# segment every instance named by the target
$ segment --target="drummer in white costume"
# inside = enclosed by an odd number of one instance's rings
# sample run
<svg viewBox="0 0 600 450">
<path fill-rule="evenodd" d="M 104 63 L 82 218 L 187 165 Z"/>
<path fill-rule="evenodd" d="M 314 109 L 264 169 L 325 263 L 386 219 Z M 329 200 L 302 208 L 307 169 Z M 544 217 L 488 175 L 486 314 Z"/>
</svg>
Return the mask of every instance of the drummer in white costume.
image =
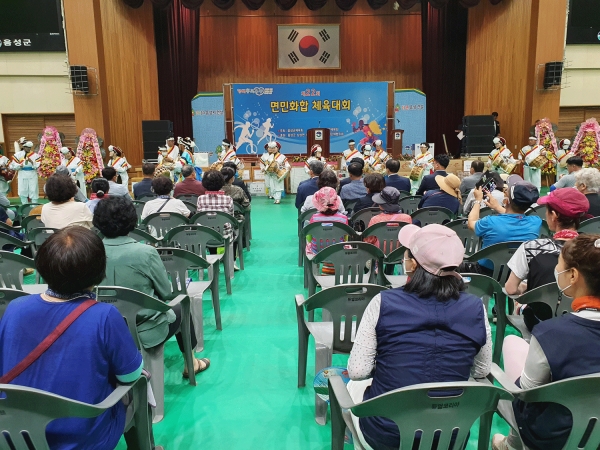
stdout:
<svg viewBox="0 0 600 450">
<path fill-rule="evenodd" d="M 318 144 L 314 144 L 311 148 L 311 155 L 305 162 L 305 166 L 304 168 L 306 173 L 309 174 L 310 171 L 309 164 L 314 161 L 318 161 L 323 163 L 325 166 L 326 162 L 326 159 L 320 155 L 322 155 L 322 147 Z"/>
<path fill-rule="evenodd" d="M 350 163 L 352 159 L 357 158 L 363 159 L 364 162 L 363 156 L 360 151 L 356 148 L 354 139 L 350 139 L 348 142 L 348 149 L 344 150 L 342 154 L 341 166 L 341 170 L 347 172 L 347 167 Z"/>
<path fill-rule="evenodd" d="M 502 174 L 503 173 L 510 175 L 513 171 L 518 162 L 513 156 L 512 152 L 506 147 L 506 140 L 502 137 L 497 137 L 493 139 L 493 141 L 495 147 L 489 155 L 488 158 L 488 167 Z"/>
<path fill-rule="evenodd" d="M 75 182 L 79 184 L 79 188 L 83 195 L 86 196 L 86 189 L 85 176 L 83 170 L 83 164 L 81 160 L 75 155 L 75 151 L 73 149 L 66 147 L 61 147 L 61 165 L 66 167 L 69 171 L 72 178 Z"/>
<path fill-rule="evenodd" d="M 289 174 L 291 167 L 285 156 L 280 153 L 281 146 L 276 140 L 264 145 L 266 151 L 260 158 L 260 167 L 265 176 L 265 184 L 269 191 L 269 197 L 274 199 L 274 204 L 279 204 L 281 200 L 281 194 L 284 189 L 284 179 Z"/>
<path fill-rule="evenodd" d="M 111 166 L 116 169 L 117 175 L 121 177 L 121 182 L 124 186 L 128 187 L 129 183 L 129 179 L 127 170 L 132 167 L 131 166 L 126 159 L 124 155 L 122 150 L 117 146 L 109 145 L 109 156 L 110 158 L 107 166 Z"/>
<path fill-rule="evenodd" d="M 37 202 L 39 195 L 38 175 L 37 170 L 40 165 L 40 156 L 36 153 L 32 151 L 33 147 L 33 143 L 29 141 L 24 142 L 22 149 L 18 142 L 14 141 L 15 153 L 9 166 L 10 169 L 18 172 L 18 193 L 22 204 L 28 203 L 28 198 L 33 202 Z"/>
<path fill-rule="evenodd" d="M 556 165 L 556 179 L 557 181 L 564 176 L 568 174 L 567 164 L 567 160 L 573 155 L 570 150 L 571 141 L 568 139 L 562 139 L 559 143 L 559 148 L 556 155 L 557 162 Z"/>
<path fill-rule="evenodd" d="M 375 144 L 375 149 L 371 157 L 370 164 L 376 172 L 383 174 L 385 173 L 385 165 L 386 161 L 390 159 L 391 157 L 385 150 L 382 145 L 382 140 L 377 140 L 373 143 Z"/>
<path fill-rule="evenodd" d="M 421 153 L 417 156 L 410 162 L 411 174 L 410 180 L 411 184 L 411 194 L 414 195 L 418 189 L 421 183 L 422 178 L 426 175 L 429 175 L 433 169 L 433 162 L 434 158 L 429 151 L 429 146 L 426 142 L 420 143 L 420 149 Z M 416 166 L 423 169 L 417 177 L 413 175 L 412 171 Z"/>
<path fill-rule="evenodd" d="M 238 171 L 244 170 L 244 165 L 243 161 L 238 158 L 236 152 L 236 147 L 227 139 L 223 139 L 220 147 L 221 149 L 218 155 L 218 162 L 223 163 L 230 161 L 235 163 Z"/>
<path fill-rule="evenodd" d="M 7 196 L 6 195 L 10 189 L 10 187 L 9 183 L 4 176 L 0 175 L 0 195 L 5 196 Z M 4 171 L 9 169 L 10 160 L 5 156 L 4 155 L 0 155 L 0 170 Z"/>
<path fill-rule="evenodd" d="M 537 144 L 537 138 L 534 136 L 529 136 L 529 145 L 525 146 L 520 150 L 518 158 L 523 161 L 523 179 L 531 183 L 540 190 L 541 188 L 541 169 L 539 168 L 530 166 L 530 163 L 536 159 L 540 154 L 541 146 Z"/>
</svg>

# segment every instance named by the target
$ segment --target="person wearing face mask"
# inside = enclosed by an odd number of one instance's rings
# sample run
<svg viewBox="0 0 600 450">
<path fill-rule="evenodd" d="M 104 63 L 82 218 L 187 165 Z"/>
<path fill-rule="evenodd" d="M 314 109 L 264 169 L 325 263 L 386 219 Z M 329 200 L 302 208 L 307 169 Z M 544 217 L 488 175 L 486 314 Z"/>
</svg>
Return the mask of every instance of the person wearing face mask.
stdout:
<svg viewBox="0 0 600 450">
<path fill-rule="evenodd" d="M 75 151 L 71 148 L 65 147 L 61 147 L 61 165 L 68 169 L 71 177 L 78 186 L 79 189 L 83 196 L 86 196 L 86 189 L 85 176 L 83 170 L 83 162 L 75 155 Z"/>
<path fill-rule="evenodd" d="M 505 373 L 523 389 L 530 389 L 556 381 L 600 372 L 600 351 L 598 345 L 600 338 L 600 278 L 597 273 L 600 262 L 600 234 L 582 234 L 564 244 L 554 271 L 554 276 L 559 289 L 562 294 L 573 298 L 572 312 L 540 323 L 535 327 L 529 344 L 521 338 L 513 335 L 505 337 L 503 347 Z M 512 404 L 502 400 L 497 407 L 499 412 L 512 427 L 509 436 L 495 435 L 492 442 L 493 450 L 513 450 L 522 448 L 521 440 L 530 449 L 559 450 L 564 447 L 572 428 L 572 416 L 568 409 L 555 403 L 526 403 L 515 399 Z M 518 434 L 513 429 L 520 430 Z"/>
<path fill-rule="evenodd" d="M 375 170 L 372 164 L 375 162 L 372 153 L 373 148 L 372 148 L 371 144 L 364 144 L 361 148 L 361 150 L 365 164 L 364 165 L 363 171 L 365 174 L 374 172 Z"/>
<path fill-rule="evenodd" d="M 577 229 L 586 212 L 589 208 L 589 203 L 586 197 L 575 189 L 558 189 L 539 199 L 537 204 L 546 205 L 546 221 L 550 230 L 554 233 L 552 238 L 540 238 L 525 242 L 520 245 L 507 264 L 511 271 L 510 275 L 505 285 L 506 292 L 510 295 L 524 294 L 523 293 L 554 281 L 552 270 L 556 265 L 561 250 L 566 242 L 578 236 Z M 553 313 L 548 306 L 542 303 L 536 303 L 520 306 L 518 302 L 514 310 L 523 315 L 525 324 L 530 331 L 541 321 L 553 318 Z"/>
<path fill-rule="evenodd" d="M 421 153 L 418 155 L 410 162 L 411 174 L 410 181 L 411 179 L 411 194 L 414 195 L 419 188 L 422 180 L 425 176 L 430 174 L 433 167 L 433 163 L 434 157 L 429 151 L 429 144 L 423 141 L 420 145 L 420 149 Z M 413 169 L 416 167 L 422 169 L 417 179 L 413 177 Z"/>
<path fill-rule="evenodd" d="M 384 150 L 382 140 L 379 139 L 374 142 L 375 146 L 375 150 L 372 156 L 372 162 L 371 164 L 375 171 L 382 174 L 385 174 L 385 167 L 386 169 L 385 163 L 392 157 Z"/>
</svg>

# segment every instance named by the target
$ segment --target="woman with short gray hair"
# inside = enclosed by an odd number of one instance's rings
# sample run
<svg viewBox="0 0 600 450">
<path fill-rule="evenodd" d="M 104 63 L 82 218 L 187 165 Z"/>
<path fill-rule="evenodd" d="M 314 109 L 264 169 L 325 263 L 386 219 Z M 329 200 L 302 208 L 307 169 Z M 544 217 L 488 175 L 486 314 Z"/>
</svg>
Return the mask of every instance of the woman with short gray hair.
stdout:
<svg viewBox="0 0 600 450">
<path fill-rule="evenodd" d="M 586 168 L 575 172 L 575 187 L 586 196 L 590 204 L 590 208 L 587 212 L 587 217 L 595 217 L 600 216 L 600 196 L 598 193 L 600 190 L 600 171 L 595 168 Z"/>
</svg>

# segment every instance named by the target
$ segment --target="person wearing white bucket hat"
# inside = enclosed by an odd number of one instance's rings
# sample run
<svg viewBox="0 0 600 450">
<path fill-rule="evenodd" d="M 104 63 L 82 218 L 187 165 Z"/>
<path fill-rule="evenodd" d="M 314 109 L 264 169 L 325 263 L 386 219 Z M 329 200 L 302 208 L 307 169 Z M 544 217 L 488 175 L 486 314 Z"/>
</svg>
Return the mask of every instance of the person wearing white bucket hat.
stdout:
<svg viewBox="0 0 600 450">
<path fill-rule="evenodd" d="M 358 329 L 348 364 L 348 372 L 351 379 L 347 389 L 354 402 L 365 401 L 395 389 L 422 383 L 435 382 L 466 381 L 471 377 L 483 379 L 491 370 L 491 331 L 482 301 L 474 295 L 466 293 L 463 279 L 456 271 L 464 256 L 464 245 L 454 231 L 441 225 L 433 224 L 421 228 L 408 223 L 399 231 L 399 242 L 407 249 L 404 256 L 405 271 L 410 275 L 404 287 L 383 291 L 373 298 L 366 309 Z M 367 448 L 398 448 L 400 438 L 397 427 L 391 420 L 381 417 L 360 417 L 351 416 L 358 432 L 356 438 Z"/>
</svg>

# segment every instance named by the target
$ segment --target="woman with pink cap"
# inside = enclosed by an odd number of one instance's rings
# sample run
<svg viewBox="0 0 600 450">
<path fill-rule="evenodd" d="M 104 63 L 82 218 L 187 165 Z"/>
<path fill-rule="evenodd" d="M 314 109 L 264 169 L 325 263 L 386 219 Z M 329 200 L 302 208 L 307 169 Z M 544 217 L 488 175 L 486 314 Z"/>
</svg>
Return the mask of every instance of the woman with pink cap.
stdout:
<svg viewBox="0 0 600 450">
<path fill-rule="evenodd" d="M 348 391 L 355 402 L 365 401 L 396 389 L 422 383 L 456 382 L 467 381 L 469 377 L 484 378 L 491 370 L 492 354 L 491 331 L 481 299 L 465 292 L 465 283 L 456 270 L 464 258 L 464 245 L 454 231 L 442 225 L 433 224 L 421 228 L 409 223 L 399 231 L 399 242 L 407 248 L 404 259 L 405 271 L 411 276 L 405 286 L 381 292 L 371 300 L 360 323 L 348 364 L 350 380 Z M 381 417 L 364 417 L 359 419 L 353 415 L 353 420 L 359 436 L 354 436 L 368 449 L 398 448 L 400 440 L 397 426 L 391 420 Z"/>
<path fill-rule="evenodd" d="M 312 203 L 318 212 L 313 215 L 308 223 L 323 222 L 336 222 L 348 225 L 348 217 L 338 211 L 341 205 L 341 200 L 334 189 L 330 187 L 323 187 L 312 196 Z M 306 254 L 310 258 L 318 253 L 318 248 L 316 240 L 307 236 Z M 340 238 L 340 242 L 346 240 L 345 236 Z"/>
<path fill-rule="evenodd" d="M 405 286 L 381 292 L 371 300 L 360 323 L 348 363 L 348 372 L 351 379 L 347 389 L 354 402 L 365 401 L 396 389 L 422 383 L 438 383 L 454 381 L 467 381 L 469 377 L 483 378 L 489 373 L 492 363 L 492 351 L 491 332 L 481 299 L 465 292 L 465 285 L 457 270 L 464 257 L 464 245 L 454 231 L 441 225 L 433 224 L 421 228 L 411 224 L 403 227 L 398 235 L 399 242 L 407 249 L 404 256 L 405 271 L 411 276 Z M 359 436 L 355 436 L 368 449 L 398 448 L 400 441 L 397 426 L 390 420 L 383 417 L 353 417 L 354 424 Z"/>
</svg>

